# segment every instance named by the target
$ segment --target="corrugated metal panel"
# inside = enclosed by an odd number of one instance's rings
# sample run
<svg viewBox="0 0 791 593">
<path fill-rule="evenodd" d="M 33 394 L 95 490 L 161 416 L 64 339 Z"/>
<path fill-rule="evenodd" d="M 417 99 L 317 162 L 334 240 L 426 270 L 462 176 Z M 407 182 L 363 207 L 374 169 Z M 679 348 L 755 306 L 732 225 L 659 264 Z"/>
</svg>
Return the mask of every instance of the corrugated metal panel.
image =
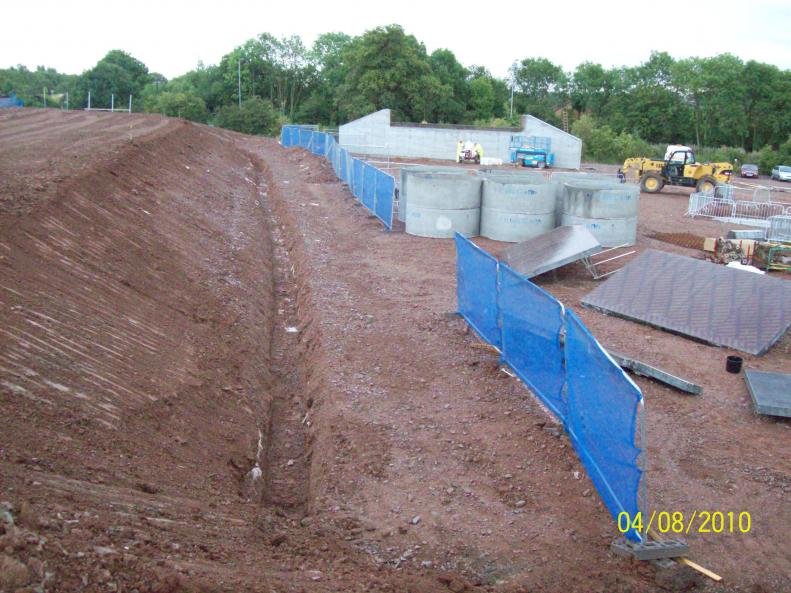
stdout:
<svg viewBox="0 0 791 593">
<path fill-rule="evenodd" d="M 582 300 L 583 304 L 609 314 L 641 322 L 718 346 L 725 346 L 756 355 L 764 354 L 785 332 L 791 325 L 791 282 L 728 268 L 720 265 L 653 250 L 646 250 Z"/>
<path fill-rule="evenodd" d="M 502 253 L 501 260 L 514 270 L 525 277 L 530 278 L 590 256 L 602 250 L 601 246 L 594 236 L 584 227 L 580 225 L 562 226 L 542 235 L 510 247 Z"/>
</svg>

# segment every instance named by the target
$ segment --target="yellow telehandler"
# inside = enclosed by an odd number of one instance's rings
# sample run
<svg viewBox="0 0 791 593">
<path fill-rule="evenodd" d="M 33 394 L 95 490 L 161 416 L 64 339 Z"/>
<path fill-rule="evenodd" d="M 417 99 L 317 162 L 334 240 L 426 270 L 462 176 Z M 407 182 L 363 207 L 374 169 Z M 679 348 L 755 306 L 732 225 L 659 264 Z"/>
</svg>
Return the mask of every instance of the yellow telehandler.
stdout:
<svg viewBox="0 0 791 593">
<path fill-rule="evenodd" d="M 625 160 L 622 171 L 623 176 L 627 179 L 639 181 L 641 190 L 648 193 L 656 193 L 662 190 L 665 185 L 695 187 L 697 192 L 714 193 L 717 185 L 729 183 L 733 168 L 732 164 L 727 162 L 713 163 L 697 163 L 693 151 L 688 147 L 676 145 L 670 145 L 667 150 L 664 160 L 657 160 L 641 157 L 629 158 Z"/>
</svg>

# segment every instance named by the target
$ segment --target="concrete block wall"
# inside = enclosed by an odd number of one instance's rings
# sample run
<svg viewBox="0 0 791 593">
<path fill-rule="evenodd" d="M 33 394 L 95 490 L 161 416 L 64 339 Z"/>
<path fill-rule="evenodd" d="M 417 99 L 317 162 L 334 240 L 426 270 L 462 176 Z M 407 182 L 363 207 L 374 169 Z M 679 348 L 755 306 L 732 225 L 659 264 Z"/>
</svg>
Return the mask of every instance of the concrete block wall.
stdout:
<svg viewBox="0 0 791 593">
<path fill-rule="evenodd" d="M 529 136 L 546 136 L 552 138 L 552 150 L 555 154 L 555 167 L 575 169 L 580 168 L 582 144 L 580 139 L 530 115 L 522 116 L 522 131 L 481 129 L 472 127 L 445 128 L 422 125 L 391 125 L 391 114 L 389 109 L 383 109 L 343 125 L 339 129 L 339 141 L 341 146 L 355 153 L 376 156 L 390 156 L 455 160 L 456 144 L 459 139 L 478 142 L 483 146 L 485 156 L 499 158 L 506 162 L 510 159 L 510 136 L 518 134 Z"/>
</svg>

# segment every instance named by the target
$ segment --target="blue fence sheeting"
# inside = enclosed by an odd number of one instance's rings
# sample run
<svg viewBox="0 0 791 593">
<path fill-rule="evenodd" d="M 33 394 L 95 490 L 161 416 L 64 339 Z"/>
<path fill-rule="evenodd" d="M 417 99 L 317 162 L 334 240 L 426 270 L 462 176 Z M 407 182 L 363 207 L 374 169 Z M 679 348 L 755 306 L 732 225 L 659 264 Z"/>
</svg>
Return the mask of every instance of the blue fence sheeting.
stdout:
<svg viewBox="0 0 791 593">
<path fill-rule="evenodd" d="M 394 205 L 395 181 L 393 177 L 376 169 L 376 178 L 375 201 L 374 213 L 381 221 L 389 221 L 391 225 Z"/>
<path fill-rule="evenodd" d="M 642 473 L 642 436 L 640 431 L 643 402 L 641 391 L 612 359 L 573 313 L 566 310 L 559 301 L 457 233 L 455 237 L 457 256 L 457 295 L 459 312 L 483 339 L 500 349 L 502 359 L 563 424 L 580 459 L 608 509 L 617 522 L 619 513 L 626 512 L 632 519 L 638 516 Z M 624 534 L 633 541 L 642 541 L 642 535 L 634 528 Z"/>
<path fill-rule="evenodd" d="M 501 322 L 503 357 L 519 376 L 544 403 L 565 425 L 567 412 L 563 394 L 564 379 L 563 356 L 561 337 L 563 325 L 563 307 L 556 299 L 505 265 L 499 265 L 499 290 L 496 296 Z"/>
<path fill-rule="evenodd" d="M 21 107 L 24 105 L 23 101 L 18 99 L 15 93 L 11 93 L 10 95 L 6 96 L 0 96 L 0 108 L 8 108 Z"/>
<path fill-rule="evenodd" d="M 353 195 L 359 200 L 362 201 L 363 197 L 364 179 L 364 168 L 365 164 L 361 159 L 352 158 L 352 177 L 351 186 Z"/>
<path fill-rule="evenodd" d="M 364 177 L 362 202 L 369 210 L 374 211 L 375 201 L 376 179 L 376 175 L 377 169 L 371 165 L 365 164 L 364 167 Z"/>
<path fill-rule="evenodd" d="M 639 429 L 639 418 L 643 405 L 642 395 L 639 389 L 610 357 L 574 314 L 568 311 L 566 327 L 566 356 L 569 405 L 568 431 L 572 442 L 605 504 L 615 518 L 623 511 L 633 518 L 638 516 L 638 494 L 642 475 L 641 450 L 635 443 L 635 437 Z"/>
<path fill-rule="evenodd" d="M 281 128 L 280 142 L 283 147 L 299 146 L 307 149 L 316 155 L 323 156 L 330 162 L 337 177 L 348 185 L 355 197 L 390 230 L 392 226 L 395 186 L 395 181 L 392 176 L 352 156 L 335 141 L 334 136 L 295 125 L 286 125 Z"/>
<path fill-rule="evenodd" d="M 497 260 L 461 235 L 456 232 L 455 239 L 457 254 L 457 282 L 458 310 L 472 328 L 485 340 L 499 349 L 501 348 L 501 333 L 498 325 L 497 284 L 498 264 Z"/>
</svg>

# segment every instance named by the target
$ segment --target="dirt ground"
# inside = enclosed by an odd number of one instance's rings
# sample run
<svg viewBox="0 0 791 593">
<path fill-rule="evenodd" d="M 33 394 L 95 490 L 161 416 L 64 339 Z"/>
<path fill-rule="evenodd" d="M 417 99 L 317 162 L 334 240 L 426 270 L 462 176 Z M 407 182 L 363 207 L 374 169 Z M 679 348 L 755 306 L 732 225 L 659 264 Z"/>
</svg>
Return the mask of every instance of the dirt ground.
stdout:
<svg viewBox="0 0 791 593">
<path fill-rule="evenodd" d="M 446 314 L 455 310 L 455 256 L 452 242 L 386 232 L 335 178 L 327 162 L 298 149 L 284 150 L 275 142 L 154 116 L 74 113 L 29 109 L 0 114 L 0 523 L 0 591 L 547 591 L 791 591 L 785 535 L 791 525 L 789 422 L 754 416 L 742 377 L 724 373 L 725 351 L 582 308 L 578 301 L 596 285 L 581 267 L 572 266 L 537 281 L 573 309 L 603 344 L 703 384 L 705 394 L 693 398 L 637 377 L 645 396 L 648 455 L 647 489 L 651 508 L 672 511 L 750 511 L 753 531 L 747 535 L 690 535 L 694 559 L 724 576 L 722 585 L 695 579 L 687 569 L 664 571 L 615 557 L 608 551 L 617 531 L 562 431 L 519 382 L 505 374 L 459 319 Z M 686 219 L 683 191 L 642 198 L 638 245 L 695 256 L 698 252 L 647 238 L 657 230 L 717 236 L 724 228 L 717 223 Z M 791 372 L 791 337 L 786 336 L 763 357 L 744 356 L 747 367 Z M 480 239 L 482 247 L 495 252 L 505 245 Z"/>
</svg>

